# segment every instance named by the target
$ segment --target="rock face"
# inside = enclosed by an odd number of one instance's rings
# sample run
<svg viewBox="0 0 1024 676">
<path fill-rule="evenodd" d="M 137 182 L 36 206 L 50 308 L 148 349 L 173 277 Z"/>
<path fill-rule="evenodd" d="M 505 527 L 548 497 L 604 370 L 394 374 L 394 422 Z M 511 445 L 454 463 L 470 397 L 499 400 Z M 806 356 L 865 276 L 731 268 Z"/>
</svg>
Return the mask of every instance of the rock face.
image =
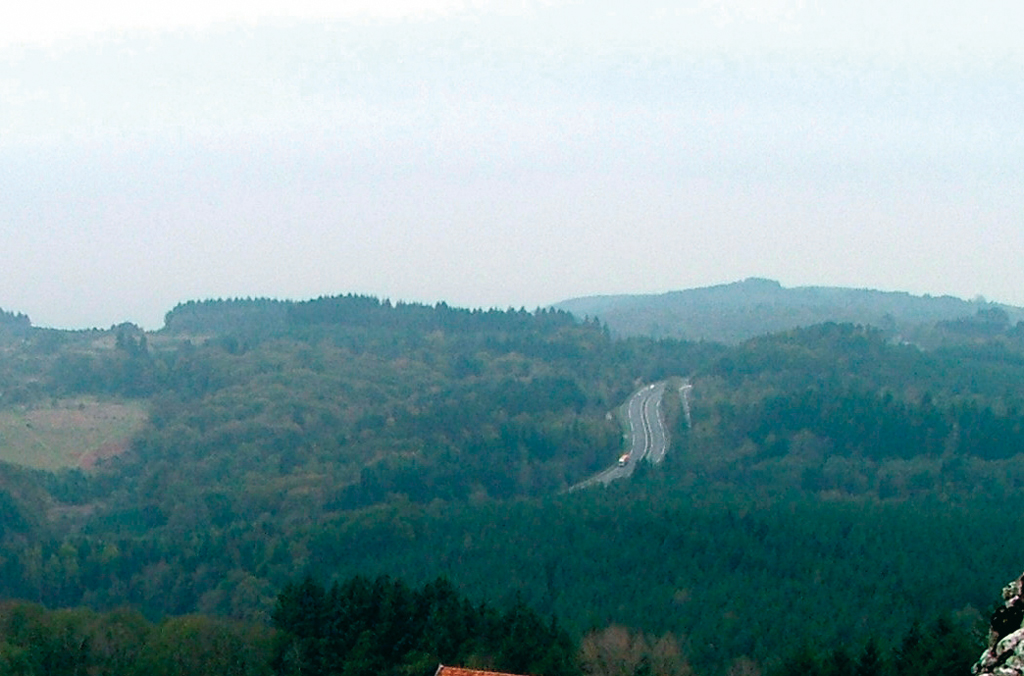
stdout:
<svg viewBox="0 0 1024 676">
<path fill-rule="evenodd" d="M 1024 676 L 1024 602 L 1024 574 L 1001 590 L 1005 605 L 993 613 L 989 635 L 988 647 L 971 670 L 975 676 L 989 675 L 998 676 Z"/>
</svg>

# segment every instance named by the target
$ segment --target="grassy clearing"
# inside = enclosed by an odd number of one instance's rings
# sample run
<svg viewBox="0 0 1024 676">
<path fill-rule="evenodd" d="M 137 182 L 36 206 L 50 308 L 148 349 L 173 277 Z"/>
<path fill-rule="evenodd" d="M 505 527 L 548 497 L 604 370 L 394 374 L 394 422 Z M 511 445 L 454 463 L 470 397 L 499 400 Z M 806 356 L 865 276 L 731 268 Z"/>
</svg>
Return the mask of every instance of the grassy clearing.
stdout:
<svg viewBox="0 0 1024 676">
<path fill-rule="evenodd" d="M 34 468 L 53 470 L 65 467 L 90 467 L 99 458 L 114 455 L 126 448 L 128 441 L 144 424 L 147 414 L 144 403 L 135 401 L 102 401 L 86 396 L 0 411 L 0 460 Z"/>
</svg>

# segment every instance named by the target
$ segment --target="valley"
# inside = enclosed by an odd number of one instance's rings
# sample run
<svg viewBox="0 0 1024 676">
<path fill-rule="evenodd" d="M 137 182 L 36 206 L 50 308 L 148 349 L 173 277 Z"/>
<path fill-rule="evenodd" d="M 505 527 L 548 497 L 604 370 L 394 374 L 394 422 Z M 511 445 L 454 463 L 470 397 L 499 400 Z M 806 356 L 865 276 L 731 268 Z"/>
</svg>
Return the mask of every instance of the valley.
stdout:
<svg viewBox="0 0 1024 676">
<path fill-rule="evenodd" d="M 0 597 L 52 611 L 76 608 L 107 614 L 127 605 L 154 624 L 201 616 L 205 632 L 234 621 L 248 632 L 287 631 L 273 622 L 282 591 L 308 578 L 326 586 L 361 576 L 385 576 L 415 587 L 442 578 L 473 604 L 486 603 L 503 613 L 517 604 L 558 623 L 574 646 L 629 639 L 639 646 L 676 646 L 666 673 L 715 674 L 747 667 L 777 675 L 799 672 L 802 645 L 830 646 L 803 656 L 820 665 L 838 645 L 854 662 L 875 649 L 878 659 L 897 660 L 902 638 L 919 626 L 941 626 L 951 645 L 971 645 L 1001 582 L 1019 570 L 1024 471 L 1024 348 L 1019 324 L 966 330 L 987 316 L 931 326 L 934 347 L 918 346 L 872 326 L 826 322 L 736 343 L 613 336 L 600 322 L 553 310 L 484 312 L 341 296 L 297 303 L 265 300 L 208 301 L 177 306 L 158 333 L 125 324 L 84 334 L 21 325 L 5 337 L 0 373 L 0 431 L 5 455 L 0 465 Z"/>
</svg>

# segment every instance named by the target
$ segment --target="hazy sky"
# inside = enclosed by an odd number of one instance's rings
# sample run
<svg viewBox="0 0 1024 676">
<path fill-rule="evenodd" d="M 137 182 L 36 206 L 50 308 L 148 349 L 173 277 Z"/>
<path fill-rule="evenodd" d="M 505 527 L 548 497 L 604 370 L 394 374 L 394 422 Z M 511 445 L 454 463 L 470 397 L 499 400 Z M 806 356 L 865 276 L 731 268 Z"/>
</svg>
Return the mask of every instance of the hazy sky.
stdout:
<svg viewBox="0 0 1024 676">
<path fill-rule="evenodd" d="M 0 308 L 27 313 L 36 325 L 77 328 L 132 321 L 154 330 L 176 303 L 191 299 L 256 296 L 298 299 L 352 292 L 473 307 L 534 307 L 581 295 L 668 291 L 763 276 L 788 285 L 837 285 L 974 297 L 1024 305 L 1024 9 L 1018 2 L 923 0 L 802 1 L 646 0 L 365 1 L 223 0 L 165 3 L 39 0 L 5 11 L 0 26 Z"/>
</svg>

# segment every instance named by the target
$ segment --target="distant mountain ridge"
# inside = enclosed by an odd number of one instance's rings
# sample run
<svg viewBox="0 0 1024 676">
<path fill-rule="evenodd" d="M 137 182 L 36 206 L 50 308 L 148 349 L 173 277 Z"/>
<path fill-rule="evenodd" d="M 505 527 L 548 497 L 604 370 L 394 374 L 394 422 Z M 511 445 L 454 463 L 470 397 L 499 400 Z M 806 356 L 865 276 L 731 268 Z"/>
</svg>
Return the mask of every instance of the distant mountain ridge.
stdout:
<svg viewBox="0 0 1024 676">
<path fill-rule="evenodd" d="M 641 335 L 734 343 L 756 336 L 829 321 L 870 325 L 895 333 L 907 333 L 942 322 L 951 322 L 996 310 L 995 319 L 1009 323 L 1024 321 L 1024 309 L 985 301 L 968 301 L 950 296 L 915 296 L 909 293 L 838 287 L 784 287 L 777 281 L 760 278 L 749 278 L 738 282 L 659 294 L 594 296 L 565 300 L 552 306 L 580 317 L 596 317 L 605 322 L 613 333 L 623 336 Z"/>
</svg>

